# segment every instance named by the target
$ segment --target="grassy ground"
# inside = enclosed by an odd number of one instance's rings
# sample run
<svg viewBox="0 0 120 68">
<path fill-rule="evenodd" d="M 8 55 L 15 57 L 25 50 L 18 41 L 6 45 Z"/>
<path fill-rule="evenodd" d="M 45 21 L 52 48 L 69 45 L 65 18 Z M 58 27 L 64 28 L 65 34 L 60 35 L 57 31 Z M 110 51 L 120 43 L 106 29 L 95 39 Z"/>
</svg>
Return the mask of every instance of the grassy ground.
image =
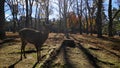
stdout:
<svg viewBox="0 0 120 68">
<path fill-rule="evenodd" d="M 91 36 L 87 35 L 71 34 L 69 38 L 75 41 L 75 47 L 69 47 L 70 44 L 64 45 L 63 42 L 65 38 L 63 34 L 59 33 L 59 34 L 54 33 L 50 33 L 49 37 L 45 43 L 43 44 L 41 52 L 42 52 L 42 59 L 39 64 L 38 62 L 37 64 L 36 50 L 34 46 L 35 45 L 29 44 L 26 47 L 26 54 L 27 58 L 25 59 L 24 57 L 22 61 L 18 59 L 20 59 L 20 52 L 21 42 L 19 37 L 17 33 L 13 34 L 14 33 L 7 33 L 7 36 L 11 38 L 15 37 L 14 38 L 15 40 L 11 42 L 7 42 L 0 45 L 0 68 L 120 68 L 120 38 L 118 37 L 113 38 L 109 38 L 105 36 L 104 38 L 98 39 L 95 35 Z"/>
</svg>

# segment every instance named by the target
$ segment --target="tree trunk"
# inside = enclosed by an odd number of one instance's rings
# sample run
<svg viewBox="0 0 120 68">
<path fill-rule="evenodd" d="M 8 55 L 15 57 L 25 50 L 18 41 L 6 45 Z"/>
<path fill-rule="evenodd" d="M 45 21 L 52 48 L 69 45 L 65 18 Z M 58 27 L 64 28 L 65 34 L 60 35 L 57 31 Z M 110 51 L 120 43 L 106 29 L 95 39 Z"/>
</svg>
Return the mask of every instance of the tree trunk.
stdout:
<svg viewBox="0 0 120 68">
<path fill-rule="evenodd" d="M 63 9 L 64 15 L 63 14 L 64 18 L 63 16 L 64 20 L 64 26 L 65 30 L 64 28 L 65 31 L 64 31 L 66 38 L 70 39 L 69 38 L 69 36 L 67 28 L 67 14 L 66 16 L 67 12 L 67 7 L 66 0 L 64 0 L 64 11 Z"/>
<path fill-rule="evenodd" d="M 28 8 L 28 0 L 25 0 L 26 4 L 26 18 L 25 27 L 29 27 L 29 14 L 28 11 L 29 13 Z"/>
<path fill-rule="evenodd" d="M 88 20 L 87 9 L 85 9 L 85 13 L 84 13 L 86 21 L 86 26 L 85 24 L 86 28 L 85 30 L 86 34 L 89 34 L 88 29 Z"/>
<path fill-rule="evenodd" d="M 34 28 L 33 27 L 32 18 L 32 8 L 34 0 L 30 1 L 32 0 L 29 0 L 30 9 L 29 14 L 29 18 L 30 22 L 29 20 L 30 27 Z"/>
<path fill-rule="evenodd" d="M 46 24 L 49 24 L 49 0 L 47 1 L 46 12 Z"/>
<path fill-rule="evenodd" d="M 102 0 L 98 0 L 98 5 L 97 16 L 96 20 L 97 26 L 97 37 L 100 38 L 102 37 L 102 20 L 101 15 L 102 17 L 101 12 L 102 4 Z"/>
<path fill-rule="evenodd" d="M 81 8 L 80 6 L 81 10 L 81 13 L 79 13 L 80 9 L 79 11 L 78 0 L 77 1 L 77 13 L 78 17 L 79 29 L 79 33 L 82 34 L 82 24 L 81 20 L 82 14 L 82 0 L 81 1 Z M 80 16 L 80 14 L 81 14 L 81 15 Z"/>
<path fill-rule="evenodd" d="M 4 28 L 5 18 L 4 6 L 5 0 L 0 0 L 0 39 L 5 39 L 5 32 Z"/>
<path fill-rule="evenodd" d="M 113 25 L 112 12 L 112 0 L 109 0 L 109 4 L 108 11 L 109 21 L 108 30 L 109 34 L 108 32 L 109 37 L 113 37 Z"/>
<path fill-rule="evenodd" d="M 58 1 L 59 3 L 58 7 L 59 5 L 59 13 L 60 17 L 59 26 L 59 32 L 63 32 L 62 27 L 62 23 L 61 19 L 62 19 L 61 14 L 61 10 L 60 6 L 61 8 L 60 1 Z"/>
</svg>

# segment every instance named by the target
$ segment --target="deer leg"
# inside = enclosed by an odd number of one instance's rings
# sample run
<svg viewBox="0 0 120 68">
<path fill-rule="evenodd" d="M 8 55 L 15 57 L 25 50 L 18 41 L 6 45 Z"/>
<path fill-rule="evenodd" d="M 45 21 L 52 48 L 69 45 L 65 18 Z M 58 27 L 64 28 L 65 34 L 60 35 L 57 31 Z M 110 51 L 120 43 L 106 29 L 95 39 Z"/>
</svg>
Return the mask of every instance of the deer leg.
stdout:
<svg viewBox="0 0 120 68">
<path fill-rule="evenodd" d="M 38 64 L 41 59 L 41 54 L 40 50 L 41 48 L 40 47 L 36 47 L 37 51 L 37 63 L 38 61 Z"/>
<path fill-rule="evenodd" d="M 26 57 L 25 54 L 25 45 L 28 44 L 24 41 L 22 41 L 21 52 L 21 61 L 22 59 L 22 55 L 24 52 L 24 57 Z"/>
<path fill-rule="evenodd" d="M 25 45 L 23 47 L 24 58 L 26 58 L 25 51 L 25 47 L 27 43 L 25 43 Z"/>
<path fill-rule="evenodd" d="M 39 64 L 39 51 L 37 47 L 37 61 Z"/>
<path fill-rule="evenodd" d="M 38 53 L 39 55 L 38 56 L 40 62 L 41 60 L 41 48 L 38 48 Z"/>
<path fill-rule="evenodd" d="M 22 61 L 22 52 L 23 54 L 22 45 L 21 48 L 21 58 L 20 58 Z"/>
</svg>

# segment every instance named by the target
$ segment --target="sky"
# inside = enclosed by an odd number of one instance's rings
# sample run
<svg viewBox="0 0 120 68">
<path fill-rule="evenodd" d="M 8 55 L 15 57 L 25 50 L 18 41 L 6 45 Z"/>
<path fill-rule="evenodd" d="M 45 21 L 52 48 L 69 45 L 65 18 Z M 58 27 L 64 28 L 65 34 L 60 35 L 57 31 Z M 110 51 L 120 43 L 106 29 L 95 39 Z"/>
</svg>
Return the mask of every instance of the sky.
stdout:
<svg viewBox="0 0 120 68">
<path fill-rule="evenodd" d="M 105 3 L 103 4 L 105 7 L 105 11 L 104 11 L 107 16 L 108 16 L 108 6 L 109 0 L 105 0 Z M 112 4 L 112 8 L 115 8 L 113 7 L 118 8 L 117 0 L 113 0 Z"/>
<path fill-rule="evenodd" d="M 6 11 L 7 10 L 10 8 L 7 6 L 5 8 L 5 17 L 7 18 L 7 20 L 11 19 L 12 17 L 10 10 L 8 11 Z M 53 10 L 53 15 L 52 13 L 49 17 L 49 19 L 58 18 L 58 11 L 57 10 Z M 105 7 L 105 14 L 108 15 L 107 11 L 108 9 L 108 4 L 109 0 L 105 0 L 105 3 L 103 4 Z M 112 4 L 114 8 L 115 6 L 117 8 L 118 7 L 117 2 L 117 0 L 113 0 Z M 57 0 L 51 0 L 51 3 L 53 4 L 50 4 L 54 7 L 52 8 L 58 8 L 56 4 L 52 3 L 55 2 Z M 33 12 L 32 17 L 35 17 L 35 8 L 33 8 Z M 9 16 L 9 17 L 8 18 L 8 16 Z"/>
<path fill-rule="evenodd" d="M 12 17 L 11 11 L 9 9 L 8 5 L 4 4 L 6 5 L 5 10 L 5 17 L 8 19 L 6 20 L 10 20 Z M 49 18 L 49 19 L 58 18 L 58 11 L 54 10 L 53 12 L 54 13 L 50 15 Z M 57 5 L 52 2 L 56 2 L 56 0 L 50 0 L 51 4 L 53 7 L 54 8 L 56 8 Z M 34 6 L 33 8 L 32 11 L 33 9 L 32 17 L 35 17 L 35 12 L 36 8 Z M 35 3 L 34 4 L 35 6 Z M 7 10 L 7 11 L 6 12 L 6 10 Z M 18 18 L 19 18 L 19 17 L 18 16 Z"/>
<path fill-rule="evenodd" d="M 118 8 L 117 0 L 113 0 L 112 5 L 114 7 Z M 107 12 L 109 0 L 105 0 L 104 6 L 105 6 Z"/>
</svg>

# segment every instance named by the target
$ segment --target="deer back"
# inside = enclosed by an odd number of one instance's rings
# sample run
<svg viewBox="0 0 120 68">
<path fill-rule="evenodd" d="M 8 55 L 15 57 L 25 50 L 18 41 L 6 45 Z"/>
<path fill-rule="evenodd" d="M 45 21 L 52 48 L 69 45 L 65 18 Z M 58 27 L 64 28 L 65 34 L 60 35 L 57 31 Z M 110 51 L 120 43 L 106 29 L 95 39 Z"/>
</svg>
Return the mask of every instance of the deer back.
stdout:
<svg viewBox="0 0 120 68">
<path fill-rule="evenodd" d="M 20 35 L 22 41 L 23 41 L 35 44 L 43 44 L 47 39 L 49 35 L 49 30 L 48 30 L 44 27 L 43 27 L 39 30 L 37 30 L 29 28 L 24 28 L 19 31 L 19 35 Z"/>
</svg>

